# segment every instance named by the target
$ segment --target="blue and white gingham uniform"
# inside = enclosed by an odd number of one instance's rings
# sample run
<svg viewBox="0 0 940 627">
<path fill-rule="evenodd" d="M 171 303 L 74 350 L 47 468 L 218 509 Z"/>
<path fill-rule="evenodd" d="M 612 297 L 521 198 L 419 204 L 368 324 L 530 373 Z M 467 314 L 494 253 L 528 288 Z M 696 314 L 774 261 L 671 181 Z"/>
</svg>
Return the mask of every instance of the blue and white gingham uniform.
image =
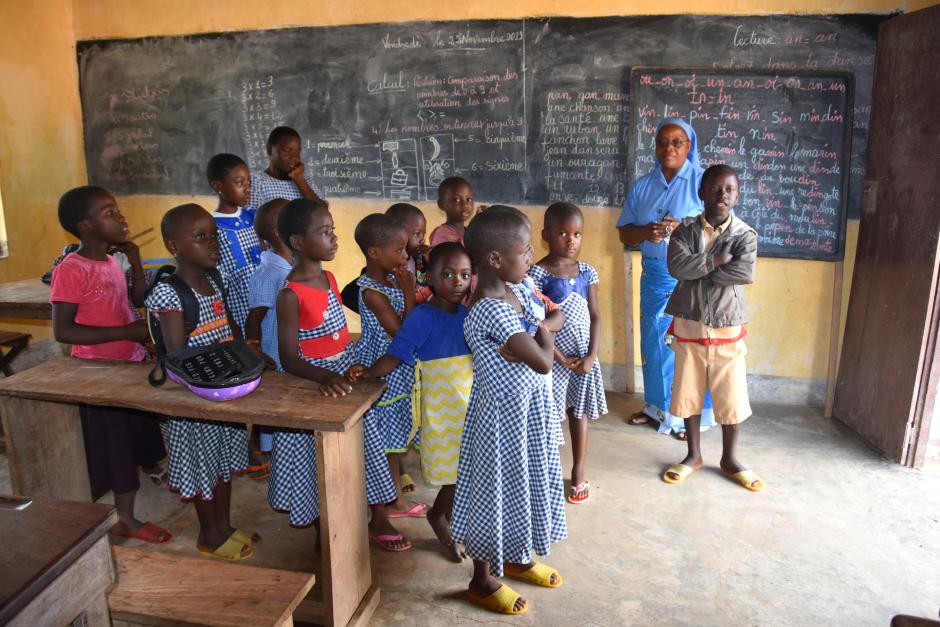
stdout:
<svg viewBox="0 0 940 627">
<path fill-rule="evenodd" d="M 278 369 L 281 369 L 278 350 L 276 306 L 277 297 L 291 269 L 291 264 L 273 250 L 266 250 L 261 253 L 260 264 L 253 273 L 249 281 L 248 302 L 249 310 L 261 307 L 266 307 L 267 311 L 261 323 L 261 350 L 274 361 Z"/>
<path fill-rule="evenodd" d="M 250 205 L 256 209 L 268 202 L 277 199 L 293 200 L 303 197 L 297 185 L 291 180 L 283 180 L 275 178 L 262 171 L 252 175 L 251 182 Z M 304 178 L 313 191 L 323 200 L 324 196 L 311 178 L 305 176 Z"/>
<path fill-rule="evenodd" d="M 397 367 L 385 377 L 387 388 L 380 398 L 367 413 L 376 420 L 383 439 L 386 452 L 404 452 L 411 445 L 418 445 L 418 426 L 415 422 L 412 410 L 411 393 L 414 380 L 414 366 L 402 360 Z M 362 274 L 356 281 L 360 288 L 359 300 L 362 334 L 359 344 L 359 357 L 364 366 L 371 367 L 386 351 L 392 340 L 378 319 L 365 302 L 364 295 L 367 290 L 376 291 L 386 296 L 396 313 L 400 316 L 404 313 L 404 296 L 401 289 L 382 284 Z"/>
<path fill-rule="evenodd" d="M 211 500 L 218 480 L 229 481 L 233 472 L 245 469 L 248 464 L 247 432 L 244 426 L 212 421 L 193 420 L 169 417 L 166 423 L 165 433 L 168 443 L 168 481 L 171 488 L 185 499 L 199 497 L 204 500 Z M 226 319 L 226 313 L 221 294 L 217 291 L 211 296 L 205 296 L 193 290 L 199 306 L 199 325 L 188 339 L 188 347 L 206 346 L 215 342 L 232 340 L 233 335 Z M 167 283 L 158 283 L 146 299 L 145 306 L 158 316 L 165 311 L 182 311 L 182 304 L 175 290 Z"/>
<path fill-rule="evenodd" d="M 540 291 L 559 306 L 566 318 L 565 324 L 555 337 L 555 345 L 565 356 L 581 358 L 588 354 L 590 341 L 590 316 L 587 300 L 589 286 L 599 284 L 599 278 L 595 269 L 587 263 L 579 262 L 579 275 L 574 278 L 556 277 L 538 265 L 532 266 L 529 273 Z M 567 409 L 572 409 L 572 417 L 596 419 L 608 411 L 599 359 L 595 359 L 591 371 L 586 374 L 576 373 L 555 362 L 552 371 L 552 384 L 554 397 L 562 418 L 566 416 Z"/>
<path fill-rule="evenodd" d="M 464 325 L 465 336 L 473 355 L 473 383 L 461 446 L 455 501 L 451 526 L 453 539 L 463 543 L 473 559 L 489 561 L 493 576 L 503 576 L 503 562 L 529 563 L 533 549 L 538 555 L 548 555 L 551 544 L 567 536 L 562 472 L 556 439 L 558 427 L 548 376 L 537 373 L 524 364 L 505 360 L 497 351 L 512 337 L 538 320 L 538 312 L 525 286 L 512 284 L 512 289 L 523 305 L 526 325 L 508 302 L 484 297 L 473 305 Z"/>
<path fill-rule="evenodd" d="M 291 526 L 307 526 L 319 517 L 319 501 L 315 436 L 311 431 L 283 430 L 274 432 L 268 495 L 271 506 L 276 510 L 289 512 Z M 382 504 L 394 501 L 397 495 L 375 422 L 364 418 L 364 430 L 366 491 L 369 504 Z M 331 290 L 328 295 L 328 305 L 323 324 L 313 329 L 299 329 L 299 341 L 330 335 L 346 327 L 346 318 L 339 302 Z M 344 352 L 331 358 L 310 358 L 300 354 L 301 358 L 311 364 L 342 375 L 357 362 L 356 344 L 350 344 Z"/>
<path fill-rule="evenodd" d="M 261 245 L 253 226 L 255 211 L 251 209 L 241 208 L 234 214 L 213 213 L 216 222 L 220 256 L 218 266 L 220 270 L 228 279 L 227 303 L 235 322 L 243 333 L 249 307 L 248 284 L 252 274 L 260 262 Z"/>
</svg>

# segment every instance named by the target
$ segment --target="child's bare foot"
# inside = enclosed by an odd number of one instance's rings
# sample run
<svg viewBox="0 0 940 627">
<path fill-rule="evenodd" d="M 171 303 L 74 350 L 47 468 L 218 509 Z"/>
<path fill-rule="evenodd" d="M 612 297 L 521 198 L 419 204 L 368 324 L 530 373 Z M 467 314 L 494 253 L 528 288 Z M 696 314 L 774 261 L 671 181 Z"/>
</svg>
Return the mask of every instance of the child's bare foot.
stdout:
<svg viewBox="0 0 940 627">
<path fill-rule="evenodd" d="M 648 424 L 651 419 L 643 411 L 639 411 L 634 413 L 626 419 L 626 422 L 631 425 L 635 425 L 635 426 Z"/>
<path fill-rule="evenodd" d="M 451 538 L 450 524 L 443 512 L 439 513 L 433 508 L 427 512 L 427 519 L 438 540 L 447 550 L 448 557 L 457 563 L 463 562 L 463 556 Z"/>
</svg>

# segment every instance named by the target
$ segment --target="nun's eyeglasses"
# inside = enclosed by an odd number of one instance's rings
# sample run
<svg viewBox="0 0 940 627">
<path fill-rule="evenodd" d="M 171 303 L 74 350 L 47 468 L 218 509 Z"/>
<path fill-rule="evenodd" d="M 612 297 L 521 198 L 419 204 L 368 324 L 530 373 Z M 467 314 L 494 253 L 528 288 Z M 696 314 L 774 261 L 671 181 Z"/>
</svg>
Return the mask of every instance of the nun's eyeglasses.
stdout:
<svg viewBox="0 0 940 627">
<path fill-rule="evenodd" d="M 670 140 L 668 139 L 657 139 L 655 143 L 658 148 L 667 148 L 670 146 L 679 150 L 684 144 L 690 141 L 686 139 L 675 138 Z"/>
</svg>

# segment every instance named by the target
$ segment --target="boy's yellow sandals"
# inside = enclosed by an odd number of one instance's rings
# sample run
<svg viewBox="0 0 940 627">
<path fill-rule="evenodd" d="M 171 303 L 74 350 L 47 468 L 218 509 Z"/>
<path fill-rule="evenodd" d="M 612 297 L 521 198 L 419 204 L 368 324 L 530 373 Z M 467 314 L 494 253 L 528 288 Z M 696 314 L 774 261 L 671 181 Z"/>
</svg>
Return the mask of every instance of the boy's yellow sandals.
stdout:
<svg viewBox="0 0 940 627">
<path fill-rule="evenodd" d="M 750 470 L 743 470 L 729 476 L 738 482 L 744 487 L 752 491 L 758 492 L 763 490 L 765 486 L 764 482 L 759 477 L 756 473 Z"/>
<path fill-rule="evenodd" d="M 662 477 L 665 482 L 672 484 L 680 483 L 684 481 L 694 472 L 694 468 L 684 464 L 672 464 L 666 470 Z"/>
</svg>

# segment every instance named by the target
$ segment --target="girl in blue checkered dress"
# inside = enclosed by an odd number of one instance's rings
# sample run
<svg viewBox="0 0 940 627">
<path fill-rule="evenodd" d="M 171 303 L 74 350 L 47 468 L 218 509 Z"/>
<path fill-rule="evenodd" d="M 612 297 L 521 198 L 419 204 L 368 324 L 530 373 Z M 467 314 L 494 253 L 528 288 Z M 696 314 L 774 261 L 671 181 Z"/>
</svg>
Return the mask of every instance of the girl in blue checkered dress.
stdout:
<svg viewBox="0 0 940 627">
<path fill-rule="evenodd" d="M 322 262 L 334 259 L 338 248 L 332 217 L 323 201 L 299 199 L 286 204 L 278 217 L 278 229 L 282 238 L 292 248 L 296 261 L 276 302 L 279 354 L 282 368 L 292 374 L 319 382 L 322 394 L 334 396 L 344 395 L 353 389 L 344 374 L 356 363 L 356 346 L 351 344 L 335 278 L 322 268 Z M 312 432 L 297 430 L 274 432 L 268 500 L 275 509 L 289 512 L 291 525 L 304 526 L 313 523 L 319 516 L 315 442 Z M 396 492 L 383 452 L 381 438 L 373 420 L 364 420 L 366 494 L 372 511 L 371 531 L 374 535 L 399 536 L 394 550 L 404 550 L 411 547 L 385 517 L 385 504 L 396 499 Z"/>
<path fill-rule="evenodd" d="M 463 330 L 473 356 L 473 382 L 461 445 L 452 528 L 453 539 L 474 562 L 474 571 L 467 594 L 472 603 L 505 614 L 521 614 L 528 609 L 527 601 L 496 578 L 505 574 L 550 588 L 561 586 L 562 578 L 556 570 L 532 560 L 532 552 L 547 556 L 552 543 L 566 538 L 563 483 L 557 439 L 558 424 L 549 378 L 553 360 L 554 336 L 565 320 L 559 309 L 548 314 L 530 284 L 522 285 L 532 260 L 531 228 L 527 218 L 513 207 L 492 206 L 471 221 L 463 239 L 477 267 L 478 283 Z"/>
<path fill-rule="evenodd" d="M 369 368 L 383 355 L 407 316 L 415 306 L 415 277 L 408 269 L 407 232 L 389 216 L 382 214 L 370 214 L 356 226 L 355 239 L 366 258 L 366 271 L 358 280 L 362 334 L 359 344 L 360 365 Z M 400 494 L 400 454 L 406 452 L 409 446 L 417 442 L 418 425 L 413 416 L 411 398 L 411 391 L 414 380 L 414 366 L 402 360 L 386 377 L 387 389 L 366 415 L 377 422 L 382 436 L 390 470 Z M 402 500 L 389 507 L 389 517 L 426 517 L 427 504 Z"/>
<path fill-rule="evenodd" d="M 310 176 L 304 176 L 305 168 L 301 153 L 301 139 L 299 133 L 294 129 L 283 125 L 273 129 L 269 135 L 266 145 L 269 164 L 265 170 L 257 173 L 252 177 L 250 205 L 257 209 L 269 201 L 280 198 L 291 200 L 303 198 L 319 201 L 323 200 L 323 196 Z"/>
<path fill-rule="evenodd" d="M 255 210 L 247 207 L 250 200 L 251 180 L 250 171 L 244 161 L 236 155 L 223 153 L 213 156 L 207 166 L 207 177 L 211 187 L 218 197 L 218 207 L 213 214 L 217 225 L 220 256 L 218 267 L 228 278 L 229 288 L 227 301 L 234 321 L 244 333 L 248 308 L 248 289 L 251 275 L 260 263 L 261 245 L 253 225 Z"/>
<path fill-rule="evenodd" d="M 244 469 L 248 463 L 246 429 L 242 426 L 218 422 L 171 418 L 167 422 L 169 484 L 183 499 L 193 499 L 200 525 L 196 548 L 201 554 L 224 560 L 241 560 L 251 556 L 261 537 L 250 532 L 237 530 L 230 525 L 231 473 Z M 177 261 L 177 273 L 193 291 L 199 306 L 198 324 L 194 330 L 184 329 L 183 306 L 176 291 L 167 283 L 157 283 L 144 304 L 158 319 L 163 339 L 168 352 L 230 340 L 241 335 L 233 325 L 223 298 L 224 285 L 215 285 L 205 272 L 219 262 L 219 251 L 216 224 L 211 214 L 196 204 L 186 204 L 171 209 L 162 219 L 161 230 L 167 248 Z"/>
<path fill-rule="evenodd" d="M 542 237 L 549 247 L 549 254 L 529 270 L 537 288 L 560 307 L 567 320 L 555 339 L 555 360 L 552 371 L 554 397 L 561 416 L 568 416 L 571 437 L 573 463 L 568 501 L 580 504 L 590 498 L 589 483 L 585 478 L 585 461 L 587 446 L 587 419 L 596 419 L 608 412 L 600 364 L 597 358 L 600 335 L 600 319 L 597 291 L 599 276 L 593 267 L 577 259 L 581 246 L 583 227 L 583 215 L 579 208 L 569 203 L 555 203 L 546 209 Z"/>
</svg>

